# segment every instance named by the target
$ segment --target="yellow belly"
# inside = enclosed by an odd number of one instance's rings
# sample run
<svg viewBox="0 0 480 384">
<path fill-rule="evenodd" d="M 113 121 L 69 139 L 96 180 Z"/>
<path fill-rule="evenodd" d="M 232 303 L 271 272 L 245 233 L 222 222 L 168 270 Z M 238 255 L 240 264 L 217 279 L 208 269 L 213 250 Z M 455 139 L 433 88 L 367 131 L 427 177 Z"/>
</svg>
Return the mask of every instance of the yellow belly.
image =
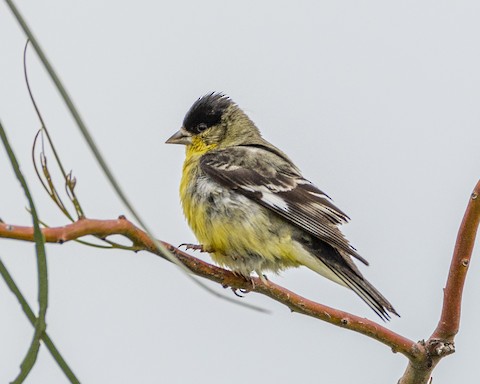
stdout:
<svg viewBox="0 0 480 384">
<path fill-rule="evenodd" d="M 253 271 L 261 272 L 267 270 L 276 272 L 289 267 L 299 266 L 298 255 L 300 251 L 298 243 L 292 241 L 292 228 L 281 219 L 253 201 L 236 192 L 230 191 L 201 175 L 197 163 L 198 159 L 188 157 L 184 164 L 184 170 L 180 188 L 180 192 L 183 209 L 189 225 L 199 241 L 211 255 L 214 261 L 219 264 L 247 276 Z"/>
<path fill-rule="evenodd" d="M 194 146 L 188 146 L 180 187 L 180 194 L 183 210 L 189 224 L 201 245 L 209 252 L 215 262 L 245 276 L 250 276 L 252 270 L 260 274 L 264 271 L 278 272 L 287 268 L 303 265 L 320 274 L 344 286 L 344 283 L 314 254 L 308 251 L 295 239 L 302 236 L 303 232 L 272 212 L 237 192 L 230 191 L 202 175 L 199 166 L 200 156 L 210 149 L 198 143 Z"/>
</svg>

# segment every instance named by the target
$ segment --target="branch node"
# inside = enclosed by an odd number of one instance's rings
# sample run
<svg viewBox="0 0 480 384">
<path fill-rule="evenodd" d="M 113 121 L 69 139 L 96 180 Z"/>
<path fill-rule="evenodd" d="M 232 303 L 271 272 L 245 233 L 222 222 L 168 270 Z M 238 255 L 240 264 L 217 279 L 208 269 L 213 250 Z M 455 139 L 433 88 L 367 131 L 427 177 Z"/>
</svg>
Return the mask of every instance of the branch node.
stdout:
<svg viewBox="0 0 480 384">
<path fill-rule="evenodd" d="M 426 347 L 426 343 L 424 339 L 422 339 L 412 345 L 411 350 L 411 355 L 415 360 L 420 361 L 427 354 Z"/>
<path fill-rule="evenodd" d="M 454 353 L 455 351 L 455 347 L 454 343 L 439 339 L 433 339 L 429 340 L 429 354 L 430 356 L 435 355 L 433 356 L 443 357 Z"/>
<path fill-rule="evenodd" d="M 126 216 L 125 215 L 121 215 L 117 217 L 119 218 L 117 219 L 122 220 L 126 220 Z"/>
<path fill-rule="evenodd" d="M 462 260 L 462 266 L 467 267 L 468 267 L 469 263 L 469 259 L 465 258 L 463 259 Z"/>
<path fill-rule="evenodd" d="M 473 192 L 471 195 L 471 199 L 473 200 L 477 199 L 478 195 L 476 192 Z"/>
<path fill-rule="evenodd" d="M 342 318 L 341 321 L 342 326 L 344 326 L 348 325 L 349 322 L 347 318 Z"/>
</svg>

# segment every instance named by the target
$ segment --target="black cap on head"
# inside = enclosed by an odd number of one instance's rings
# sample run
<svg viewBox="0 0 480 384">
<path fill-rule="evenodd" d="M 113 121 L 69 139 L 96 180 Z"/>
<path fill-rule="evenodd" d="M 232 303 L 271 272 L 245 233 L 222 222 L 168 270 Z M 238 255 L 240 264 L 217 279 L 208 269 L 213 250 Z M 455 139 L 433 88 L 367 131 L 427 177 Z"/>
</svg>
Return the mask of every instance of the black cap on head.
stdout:
<svg viewBox="0 0 480 384">
<path fill-rule="evenodd" d="M 213 92 L 198 99 L 192 106 L 186 115 L 183 122 L 183 126 L 185 129 L 193 134 L 197 134 L 210 127 L 219 124 L 224 111 L 233 103 L 228 97 L 220 93 Z"/>
</svg>

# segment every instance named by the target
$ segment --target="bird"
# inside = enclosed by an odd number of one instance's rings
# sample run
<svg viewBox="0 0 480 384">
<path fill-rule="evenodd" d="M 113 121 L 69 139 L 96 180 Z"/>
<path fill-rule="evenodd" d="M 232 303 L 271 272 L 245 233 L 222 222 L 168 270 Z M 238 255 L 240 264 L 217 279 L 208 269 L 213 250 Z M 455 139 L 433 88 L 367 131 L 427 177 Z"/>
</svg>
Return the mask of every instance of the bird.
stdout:
<svg viewBox="0 0 480 384">
<path fill-rule="evenodd" d="M 253 271 L 264 281 L 264 272 L 277 273 L 285 269 L 303 266 L 353 291 L 383 320 L 389 320 L 392 314 L 399 315 L 388 300 L 371 284 L 363 276 L 353 259 L 368 265 L 367 260 L 362 257 L 341 232 L 340 225 L 347 223 L 350 219 L 346 214 L 334 205 L 331 198 L 303 176 L 297 167 L 286 154 L 263 138 L 257 126 L 235 102 L 223 93 L 211 92 L 197 99 L 185 115 L 181 128 L 168 139 L 165 143 L 185 145 L 186 152 L 180 185 L 180 197 L 185 217 L 200 244 L 198 248 L 210 254 L 214 262 L 250 280 Z"/>
</svg>

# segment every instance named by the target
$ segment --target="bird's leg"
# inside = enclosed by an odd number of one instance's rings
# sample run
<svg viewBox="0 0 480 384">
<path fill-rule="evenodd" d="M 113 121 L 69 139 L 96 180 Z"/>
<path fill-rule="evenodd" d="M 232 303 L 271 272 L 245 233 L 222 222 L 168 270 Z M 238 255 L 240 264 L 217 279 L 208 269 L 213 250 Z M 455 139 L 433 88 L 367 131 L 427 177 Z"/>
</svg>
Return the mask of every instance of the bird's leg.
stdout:
<svg viewBox="0 0 480 384">
<path fill-rule="evenodd" d="M 255 271 L 262 282 L 264 284 L 268 286 L 269 285 L 267 276 L 263 274 L 259 271 Z"/>
<path fill-rule="evenodd" d="M 250 276 L 246 276 L 236 271 L 231 270 L 231 271 L 234 275 L 238 277 L 242 277 L 248 282 L 252 284 L 252 288 L 254 291 L 255 287 L 255 283 L 252 277 Z M 242 294 L 247 294 L 252 290 L 248 289 L 245 289 L 230 287 L 231 289 L 234 294 L 239 297 L 243 298 L 244 296 L 240 295 Z M 229 288 L 229 286 L 225 284 L 221 286 L 223 286 L 224 289 Z M 236 291 L 239 291 L 241 294 L 240 294 Z"/>
</svg>

